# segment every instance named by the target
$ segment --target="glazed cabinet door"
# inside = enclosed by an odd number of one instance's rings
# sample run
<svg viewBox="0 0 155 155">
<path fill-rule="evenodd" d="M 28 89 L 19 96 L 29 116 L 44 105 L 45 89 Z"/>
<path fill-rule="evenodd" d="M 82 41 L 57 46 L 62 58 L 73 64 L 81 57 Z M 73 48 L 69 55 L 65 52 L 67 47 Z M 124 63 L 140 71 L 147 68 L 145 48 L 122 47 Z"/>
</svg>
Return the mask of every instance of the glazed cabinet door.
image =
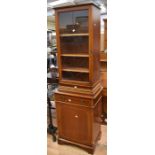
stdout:
<svg viewBox="0 0 155 155">
<path fill-rule="evenodd" d="M 59 138 L 63 138 L 69 140 L 79 143 L 86 144 L 90 144 L 91 142 L 92 137 L 91 136 L 91 111 L 87 110 L 88 109 L 81 108 L 77 106 L 72 106 L 59 102 L 56 103 L 57 107 L 57 112 L 59 131 Z"/>
<path fill-rule="evenodd" d="M 71 11 L 61 12 L 59 15 L 59 20 L 60 34 L 70 34 L 73 33 L 71 34 L 82 33 L 88 33 L 88 10 L 80 10 L 76 11 Z M 65 35 L 67 36 L 69 35 Z"/>
<path fill-rule="evenodd" d="M 88 84 L 89 82 L 89 23 L 89 19 L 88 17 L 89 13 L 88 9 L 84 9 L 80 10 L 74 10 L 70 11 L 66 10 L 58 13 L 58 27 L 57 29 L 59 33 L 59 42 L 60 48 L 59 50 L 60 58 L 61 74 L 60 81 L 66 82 Z"/>
</svg>

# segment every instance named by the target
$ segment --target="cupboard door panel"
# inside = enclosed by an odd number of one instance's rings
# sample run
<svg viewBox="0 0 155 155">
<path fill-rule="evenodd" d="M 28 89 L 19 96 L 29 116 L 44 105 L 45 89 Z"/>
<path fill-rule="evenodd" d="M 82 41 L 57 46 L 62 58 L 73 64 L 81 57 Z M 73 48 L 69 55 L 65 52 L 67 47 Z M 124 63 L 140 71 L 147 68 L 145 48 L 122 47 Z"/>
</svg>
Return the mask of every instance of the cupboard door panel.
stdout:
<svg viewBox="0 0 155 155">
<path fill-rule="evenodd" d="M 67 139 L 72 141 L 77 142 L 84 144 L 90 144 L 91 140 L 91 126 L 90 121 L 91 123 L 90 116 L 91 112 L 81 108 L 68 105 L 64 104 L 60 102 L 57 102 L 58 121 L 59 129 L 59 134 L 61 138 Z"/>
</svg>

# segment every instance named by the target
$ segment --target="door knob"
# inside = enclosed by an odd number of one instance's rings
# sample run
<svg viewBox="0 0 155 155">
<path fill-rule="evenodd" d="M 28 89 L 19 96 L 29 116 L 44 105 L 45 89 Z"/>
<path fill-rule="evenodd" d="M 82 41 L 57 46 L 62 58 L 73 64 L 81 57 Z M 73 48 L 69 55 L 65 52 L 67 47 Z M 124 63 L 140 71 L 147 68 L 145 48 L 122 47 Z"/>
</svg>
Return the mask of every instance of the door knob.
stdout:
<svg viewBox="0 0 155 155">
<path fill-rule="evenodd" d="M 71 102 L 71 99 L 68 99 L 69 102 Z"/>
<path fill-rule="evenodd" d="M 78 115 L 73 116 L 76 118 L 78 118 Z"/>
</svg>

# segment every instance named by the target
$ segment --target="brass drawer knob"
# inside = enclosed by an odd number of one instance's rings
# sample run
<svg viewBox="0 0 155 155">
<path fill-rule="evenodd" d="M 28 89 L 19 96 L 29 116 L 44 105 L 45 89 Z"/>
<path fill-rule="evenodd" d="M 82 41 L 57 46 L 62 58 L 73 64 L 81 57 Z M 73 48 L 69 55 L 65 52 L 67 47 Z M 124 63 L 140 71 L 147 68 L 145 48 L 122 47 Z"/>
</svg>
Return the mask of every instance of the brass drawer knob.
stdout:
<svg viewBox="0 0 155 155">
<path fill-rule="evenodd" d="M 73 100 L 69 99 L 68 98 L 68 102 L 71 102 Z"/>
<path fill-rule="evenodd" d="M 74 86 L 75 90 L 77 87 L 78 86 Z"/>
<path fill-rule="evenodd" d="M 77 118 L 80 116 L 76 115 L 73 117 Z"/>
</svg>

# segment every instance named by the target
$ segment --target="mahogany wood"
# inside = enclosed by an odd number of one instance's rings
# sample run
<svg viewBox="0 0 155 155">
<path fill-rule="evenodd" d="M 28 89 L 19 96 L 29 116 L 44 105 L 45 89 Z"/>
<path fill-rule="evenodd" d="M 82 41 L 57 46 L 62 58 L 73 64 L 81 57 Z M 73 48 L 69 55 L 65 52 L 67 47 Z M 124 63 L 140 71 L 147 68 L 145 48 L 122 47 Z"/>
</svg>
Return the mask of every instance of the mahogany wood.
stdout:
<svg viewBox="0 0 155 155">
<path fill-rule="evenodd" d="M 107 49 L 107 19 L 104 19 L 104 49 Z"/>
<path fill-rule="evenodd" d="M 83 5 L 68 7 L 55 8 L 56 20 L 56 28 L 58 51 L 58 62 L 59 76 L 60 78 L 58 91 L 55 93 L 56 107 L 57 113 L 58 135 L 58 144 L 68 144 L 75 145 L 84 149 L 90 153 L 94 153 L 95 146 L 101 134 L 100 129 L 101 118 L 102 112 L 102 100 L 103 88 L 101 84 L 100 73 L 100 11 L 97 7 L 92 4 L 86 4 L 88 5 Z"/>
</svg>

